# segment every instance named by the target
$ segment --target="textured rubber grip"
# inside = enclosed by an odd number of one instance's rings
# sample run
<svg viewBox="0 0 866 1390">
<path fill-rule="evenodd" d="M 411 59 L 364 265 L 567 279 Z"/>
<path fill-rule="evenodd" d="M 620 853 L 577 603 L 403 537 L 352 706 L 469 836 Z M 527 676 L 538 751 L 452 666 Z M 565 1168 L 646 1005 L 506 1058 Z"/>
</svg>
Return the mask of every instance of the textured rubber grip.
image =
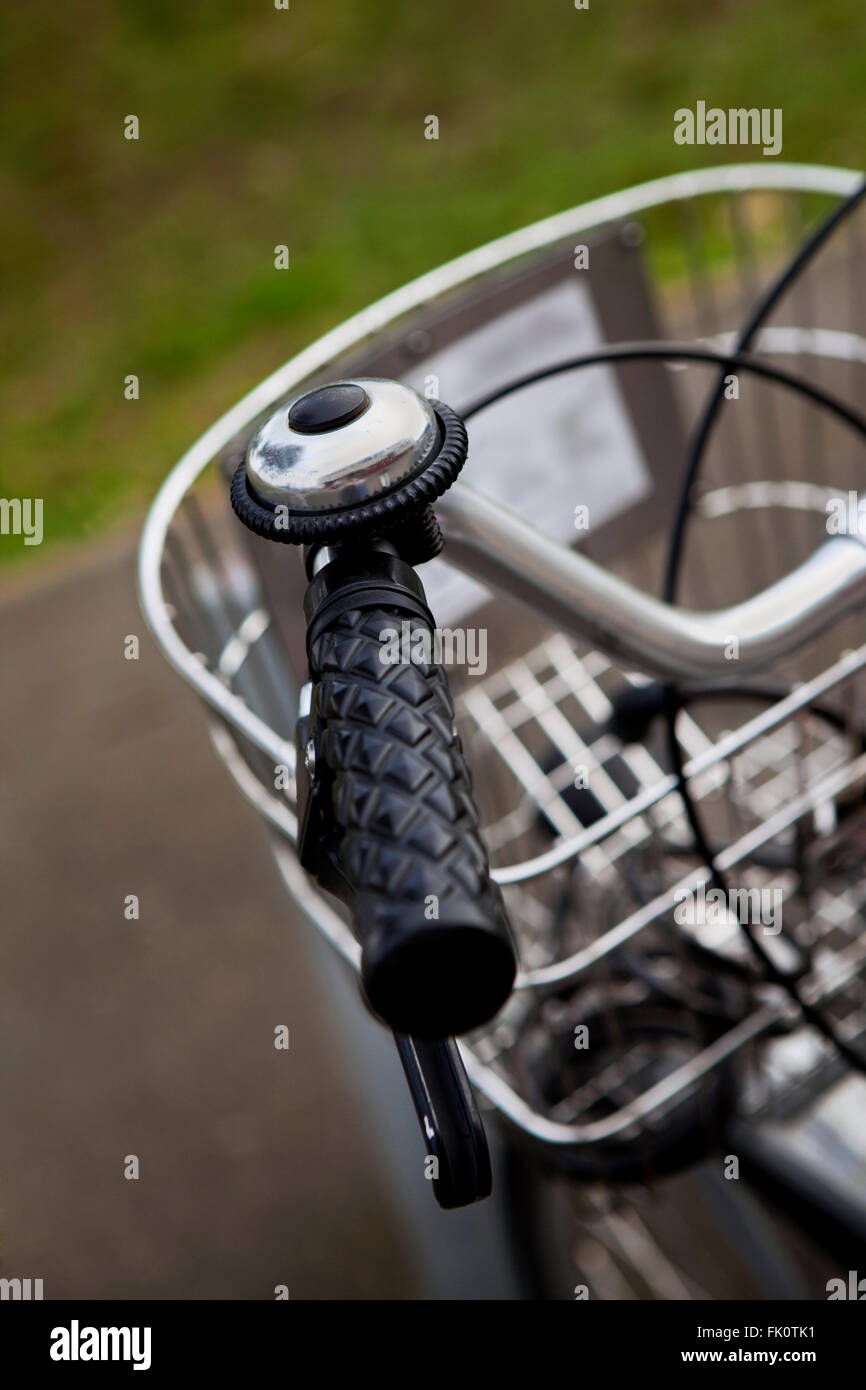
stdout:
<svg viewBox="0 0 866 1390">
<path fill-rule="evenodd" d="M 405 652 L 419 653 L 423 629 L 432 636 L 433 624 L 416 575 L 389 556 L 383 570 L 354 574 L 350 565 L 328 565 L 308 592 L 308 650 L 313 691 L 308 731 L 312 738 L 319 817 L 305 860 L 326 887 L 349 903 L 362 952 L 362 980 L 374 1010 L 397 1031 L 432 1037 L 464 1033 L 490 1020 L 509 996 L 515 973 L 515 958 L 501 893 L 491 879 L 468 770 L 454 723 L 454 709 L 445 672 L 435 661 L 389 660 L 387 631 L 400 633 Z"/>
</svg>

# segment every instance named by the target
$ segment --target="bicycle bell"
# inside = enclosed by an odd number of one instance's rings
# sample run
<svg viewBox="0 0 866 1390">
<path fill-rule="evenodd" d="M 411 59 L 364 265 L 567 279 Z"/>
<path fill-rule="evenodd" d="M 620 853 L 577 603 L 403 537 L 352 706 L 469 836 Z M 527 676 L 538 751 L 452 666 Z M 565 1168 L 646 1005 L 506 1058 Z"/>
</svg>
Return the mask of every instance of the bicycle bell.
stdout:
<svg viewBox="0 0 866 1390">
<path fill-rule="evenodd" d="M 465 462 L 468 450 L 466 431 L 459 417 L 440 401 L 429 400 L 402 383 L 378 378 L 358 378 L 317 387 L 281 406 L 255 433 L 232 481 L 231 500 L 236 514 L 256 534 L 275 541 L 312 546 L 384 536 L 392 541 L 402 558 L 412 565 L 433 557 L 442 548 L 442 537 L 429 505 L 455 481 Z"/>
</svg>

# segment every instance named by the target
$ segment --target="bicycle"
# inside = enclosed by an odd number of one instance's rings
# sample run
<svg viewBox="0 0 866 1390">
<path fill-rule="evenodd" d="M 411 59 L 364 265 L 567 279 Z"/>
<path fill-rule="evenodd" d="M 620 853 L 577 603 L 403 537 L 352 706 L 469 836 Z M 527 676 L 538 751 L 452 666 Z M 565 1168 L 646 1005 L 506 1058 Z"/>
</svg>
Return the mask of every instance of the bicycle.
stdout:
<svg viewBox="0 0 866 1390">
<path fill-rule="evenodd" d="M 865 419 L 855 405 L 866 348 L 856 286 L 857 249 L 829 254 L 865 192 L 858 174 L 807 166 L 746 164 L 664 178 L 525 228 L 414 281 L 296 355 L 211 428 L 170 473 L 152 507 L 139 553 L 142 606 L 163 653 L 210 707 L 214 748 L 272 833 L 276 862 L 292 898 L 363 985 L 370 1008 L 392 1029 L 425 1141 L 411 1180 L 453 1209 L 489 1196 L 492 1172 L 484 1128 L 494 1135 L 500 1219 L 514 1243 L 522 1297 L 820 1296 L 826 1276 L 864 1256 L 866 1213 L 859 1188 L 866 1142 L 855 1121 L 866 1056 L 866 955 L 858 861 L 866 824 L 866 738 L 856 696 L 866 652 L 853 624 L 866 598 L 866 549 L 856 524 L 828 536 L 828 517 L 855 494 Z M 493 672 L 452 671 L 455 699 L 431 645 L 469 615 L 497 658 Z M 854 328 L 813 323 L 816 304 L 846 307 Z M 546 494 L 523 462 L 526 449 L 550 467 Z M 709 397 L 692 380 L 696 366 L 716 376 Z M 690 1219 L 717 1248 L 712 1260 L 687 1228 Z M 576 457 L 585 468 L 579 485 L 563 469 Z M 815 459 L 830 459 L 830 480 L 815 479 Z M 821 264 L 820 294 L 802 277 Z"/>
</svg>

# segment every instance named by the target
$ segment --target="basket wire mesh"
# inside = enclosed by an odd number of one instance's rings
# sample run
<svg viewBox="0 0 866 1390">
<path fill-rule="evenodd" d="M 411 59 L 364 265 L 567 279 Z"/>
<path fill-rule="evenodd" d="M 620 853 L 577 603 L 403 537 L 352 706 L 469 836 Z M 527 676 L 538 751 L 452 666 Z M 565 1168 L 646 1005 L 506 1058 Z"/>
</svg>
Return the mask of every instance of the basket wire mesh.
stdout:
<svg viewBox="0 0 866 1390">
<path fill-rule="evenodd" d="M 646 686 L 647 678 L 523 613 L 501 594 L 486 609 L 493 668 L 481 678 L 455 673 L 458 721 L 483 813 L 485 836 L 518 940 L 522 974 L 510 1003 L 486 1030 L 462 1043 L 469 1074 L 484 1098 L 526 1142 L 559 1154 L 569 1171 L 588 1180 L 641 1180 L 700 1152 L 699 1130 L 712 1136 L 726 1107 L 762 1116 L 831 1084 L 841 1070 L 830 1046 L 800 1019 L 785 994 L 756 973 L 736 914 L 723 909 L 711 920 L 688 920 L 689 895 L 706 893 L 709 873 L 695 852 L 660 729 L 624 744 L 609 725 L 622 690 Z M 677 723 L 689 781 L 723 868 L 752 901 L 777 905 L 785 929 L 766 933 L 767 948 L 784 968 L 803 957 L 801 991 L 853 1042 L 866 1038 L 866 938 L 863 934 L 866 758 L 861 702 L 866 649 L 850 619 L 744 692 L 706 691 L 686 701 Z M 213 715 L 214 744 L 242 791 L 271 826 L 279 866 L 294 898 L 353 966 L 358 952 L 341 914 L 304 879 L 290 848 L 296 830 L 291 739 L 303 659 L 301 632 L 263 580 L 261 548 L 240 533 L 230 514 L 224 481 L 255 421 L 242 411 L 237 429 L 186 471 L 183 502 L 172 509 L 156 559 L 177 663 L 182 649 L 233 698 Z M 691 518 L 680 602 L 707 609 L 733 604 L 790 571 L 826 536 L 827 502 L 857 490 L 861 459 L 856 441 L 816 407 L 744 376 L 709 450 Z M 605 204 L 605 217 L 584 217 L 583 239 L 614 234 L 637 246 L 661 336 L 727 345 L 760 287 L 847 186 L 844 179 L 790 168 L 775 180 L 720 171 L 694 187 Z M 788 296 L 753 348 L 855 403 L 862 398 L 866 353 L 861 226 L 855 219 Z M 614 1216 L 591 1186 L 581 1260 L 603 1286 L 622 1293 L 622 1250 L 629 1249 L 638 1268 L 647 1232 L 636 1210 Z M 665 531 L 657 526 L 605 562 L 639 587 L 658 593 Z M 655 383 L 661 370 L 676 400 L 685 438 L 713 377 L 698 368 L 625 367 Z M 700 1284 L 655 1261 L 658 1296 L 702 1296 Z M 321 353 L 294 377 L 307 385 L 334 375 L 352 353 Z M 388 323 L 403 338 L 419 330 L 416 309 Z M 560 240 L 558 223 L 534 241 L 536 250 Z M 607 1223 L 591 1232 L 591 1212 L 603 1209 Z"/>
</svg>

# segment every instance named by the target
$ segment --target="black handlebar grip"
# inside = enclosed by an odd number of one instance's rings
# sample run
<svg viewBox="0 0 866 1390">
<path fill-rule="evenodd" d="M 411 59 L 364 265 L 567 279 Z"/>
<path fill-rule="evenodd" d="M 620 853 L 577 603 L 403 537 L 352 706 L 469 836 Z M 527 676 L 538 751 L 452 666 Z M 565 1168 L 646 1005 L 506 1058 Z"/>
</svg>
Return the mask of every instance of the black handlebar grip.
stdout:
<svg viewBox="0 0 866 1390">
<path fill-rule="evenodd" d="M 516 963 L 502 895 L 491 879 L 468 770 L 454 723 L 454 709 L 445 672 L 434 660 L 392 662 L 385 646 L 389 630 L 409 639 L 407 651 L 419 653 L 422 628 L 432 639 L 433 621 L 416 573 L 396 556 L 375 550 L 346 550 L 314 576 L 306 595 L 307 643 L 312 688 L 310 711 L 299 732 L 299 766 L 311 780 L 299 836 L 302 861 L 324 887 L 349 904 L 362 951 L 361 975 L 372 1008 L 396 1031 L 431 1037 L 464 1033 L 487 1022 L 506 1001 L 513 985 Z"/>
</svg>

